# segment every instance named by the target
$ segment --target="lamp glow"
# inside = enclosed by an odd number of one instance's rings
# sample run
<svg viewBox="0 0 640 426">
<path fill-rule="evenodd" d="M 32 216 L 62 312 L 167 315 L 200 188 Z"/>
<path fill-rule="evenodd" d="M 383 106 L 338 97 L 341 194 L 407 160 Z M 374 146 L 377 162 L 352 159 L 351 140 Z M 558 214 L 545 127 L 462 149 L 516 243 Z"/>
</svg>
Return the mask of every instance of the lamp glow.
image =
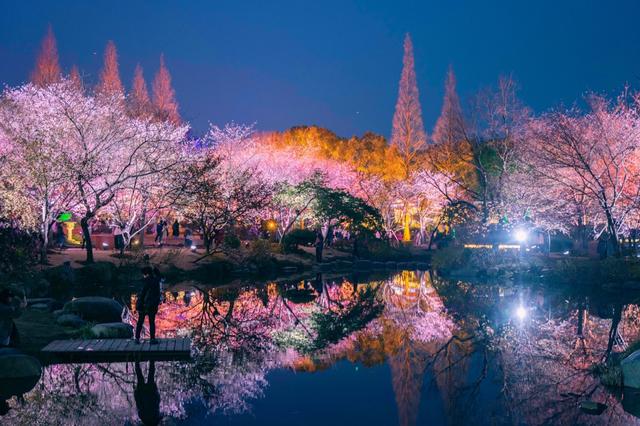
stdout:
<svg viewBox="0 0 640 426">
<path fill-rule="evenodd" d="M 526 241 L 528 237 L 528 233 L 526 230 L 522 229 L 517 229 L 515 232 L 515 237 L 517 241 L 522 243 Z"/>
<path fill-rule="evenodd" d="M 527 313 L 527 309 L 522 306 L 520 306 L 516 309 L 515 313 L 517 318 L 522 321 L 523 320 L 527 317 L 528 311 Z"/>
</svg>

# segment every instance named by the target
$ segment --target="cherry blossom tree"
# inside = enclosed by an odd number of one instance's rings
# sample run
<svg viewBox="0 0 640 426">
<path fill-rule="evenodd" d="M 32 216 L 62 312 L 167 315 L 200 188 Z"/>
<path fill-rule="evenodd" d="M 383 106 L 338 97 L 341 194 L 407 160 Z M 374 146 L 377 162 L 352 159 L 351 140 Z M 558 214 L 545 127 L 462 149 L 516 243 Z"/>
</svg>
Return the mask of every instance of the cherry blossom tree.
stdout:
<svg viewBox="0 0 640 426">
<path fill-rule="evenodd" d="M 81 216 L 80 223 L 85 237 L 88 263 L 93 261 L 93 249 L 90 238 L 89 221 L 105 207 L 110 204 L 120 189 L 137 178 L 159 175 L 179 163 L 175 156 L 167 154 L 172 146 L 182 140 L 187 130 L 186 126 L 177 127 L 169 123 L 130 118 L 127 114 L 122 98 L 116 95 L 96 98 L 78 91 L 70 81 L 64 81 L 40 89 L 30 85 L 9 92 L 8 96 L 19 109 L 21 101 L 25 112 L 22 120 L 9 120 L 7 124 L 17 127 L 4 130 L 15 135 L 11 142 L 20 143 L 27 150 L 23 159 L 33 161 L 34 173 L 39 173 L 42 181 L 38 192 L 42 208 L 41 224 L 44 233 L 44 223 L 54 217 L 61 208 L 68 208 L 70 199 L 74 199 L 73 210 Z M 21 111 L 13 109 L 12 117 Z"/>
<path fill-rule="evenodd" d="M 554 112 L 544 115 L 533 127 L 534 141 L 529 159 L 543 187 L 557 188 L 561 191 L 581 196 L 584 204 L 598 208 L 589 219 L 596 228 L 596 236 L 605 231 L 610 235 L 615 255 L 620 255 L 619 235 L 626 230 L 627 220 L 639 208 L 640 194 L 640 170 L 638 166 L 640 142 L 640 121 L 637 99 L 629 99 L 628 93 L 624 93 L 613 103 L 601 96 L 593 95 L 587 99 L 591 110 L 584 115 L 575 109 Z M 549 191 L 552 198 L 559 191 Z"/>
<path fill-rule="evenodd" d="M 65 130 L 64 124 L 60 122 L 60 116 L 52 105 L 58 102 L 60 93 L 74 91 L 71 82 L 63 82 L 41 87 L 30 84 L 14 89 L 9 89 L 4 93 L 0 111 L 0 126 L 6 136 L 10 152 L 6 156 L 7 172 L 13 183 L 11 200 L 20 200 L 33 211 L 34 224 L 42 239 L 40 261 L 46 263 L 50 228 L 60 213 L 73 207 L 76 193 L 67 163 L 69 157 L 65 151 L 64 140 L 59 137 Z"/>
<path fill-rule="evenodd" d="M 272 187 L 263 179 L 259 170 L 249 162 L 241 164 L 235 154 L 250 142 L 251 126 L 230 124 L 221 129 L 213 126 L 202 144 L 195 148 L 200 151 L 194 160 L 185 165 L 179 176 L 183 193 L 181 204 L 181 213 L 198 225 L 202 234 L 207 253 L 212 253 L 215 237 L 232 225 L 252 222 L 269 203 L 272 195 Z"/>
</svg>

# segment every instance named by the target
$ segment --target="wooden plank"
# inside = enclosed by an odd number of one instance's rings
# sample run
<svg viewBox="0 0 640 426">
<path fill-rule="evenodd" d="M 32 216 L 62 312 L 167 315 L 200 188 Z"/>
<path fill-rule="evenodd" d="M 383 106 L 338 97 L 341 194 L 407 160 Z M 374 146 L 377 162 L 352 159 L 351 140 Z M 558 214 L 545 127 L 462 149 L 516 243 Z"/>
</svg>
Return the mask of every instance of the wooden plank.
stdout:
<svg viewBox="0 0 640 426">
<path fill-rule="evenodd" d="M 148 340 L 144 340 L 139 344 L 135 344 L 132 339 L 104 339 L 82 340 L 61 340 L 51 342 L 41 350 L 48 355 L 49 362 L 58 363 L 111 362 L 126 362 L 133 359 L 140 360 L 150 360 L 154 359 L 168 361 L 180 359 L 186 360 L 190 358 L 191 339 L 179 338 L 171 339 L 158 339 L 158 344 L 151 345 Z"/>
</svg>

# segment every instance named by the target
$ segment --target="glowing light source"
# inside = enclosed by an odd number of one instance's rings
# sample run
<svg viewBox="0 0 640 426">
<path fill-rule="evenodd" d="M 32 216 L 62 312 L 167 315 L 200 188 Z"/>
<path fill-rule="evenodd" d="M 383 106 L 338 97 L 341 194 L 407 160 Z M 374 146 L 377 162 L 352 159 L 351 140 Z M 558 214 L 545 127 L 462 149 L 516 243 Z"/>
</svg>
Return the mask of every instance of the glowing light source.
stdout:
<svg viewBox="0 0 640 426">
<path fill-rule="evenodd" d="M 527 241 L 528 237 L 528 232 L 524 229 L 516 229 L 514 234 L 517 241 L 523 243 Z"/>
<path fill-rule="evenodd" d="M 109 246 L 108 243 L 104 242 L 102 243 L 102 247 L 105 251 Z"/>
<path fill-rule="evenodd" d="M 526 308 L 522 306 L 518 306 L 515 311 L 515 314 L 518 319 L 522 321 L 523 320 L 527 317 L 528 313 L 528 312 Z"/>
<path fill-rule="evenodd" d="M 196 245 L 191 245 L 191 247 L 190 247 L 192 251 L 194 251 L 198 248 L 197 247 Z"/>
</svg>

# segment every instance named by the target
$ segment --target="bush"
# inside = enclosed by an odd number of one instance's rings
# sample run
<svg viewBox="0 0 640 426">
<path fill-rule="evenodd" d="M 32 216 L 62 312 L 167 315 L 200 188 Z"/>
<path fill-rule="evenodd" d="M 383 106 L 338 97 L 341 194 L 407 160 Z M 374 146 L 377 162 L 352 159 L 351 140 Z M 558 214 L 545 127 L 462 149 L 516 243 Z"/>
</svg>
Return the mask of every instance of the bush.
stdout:
<svg viewBox="0 0 640 426">
<path fill-rule="evenodd" d="M 272 244 L 266 240 L 256 240 L 252 242 L 246 262 L 253 265 L 258 271 L 264 271 L 274 269 L 275 265 L 272 254 Z"/>
<path fill-rule="evenodd" d="M 310 245 L 314 243 L 316 238 L 316 234 L 314 231 L 306 229 L 295 229 L 290 232 L 283 237 L 281 242 L 283 251 L 285 253 L 293 253 L 298 252 L 298 245 Z"/>
<path fill-rule="evenodd" d="M 240 247 L 241 243 L 240 239 L 235 235 L 233 234 L 229 234 L 225 236 L 224 241 L 224 245 L 228 248 L 233 249 L 237 249 Z"/>
<path fill-rule="evenodd" d="M 395 261 L 412 260 L 413 258 L 409 248 L 405 246 L 401 246 L 397 248 L 391 246 L 385 241 L 377 239 L 372 239 L 365 242 L 357 241 L 361 248 L 359 255 L 365 259 L 379 261 Z"/>
<path fill-rule="evenodd" d="M 14 227 L 0 219 L 0 271 L 10 273 L 23 271 L 28 266 L 36 261 L 38 254 L 38 238 L 32 234 Z"/>
<path fill-rule="evenodd" d="M 471 255 L 471 251 L 458 246 L 449 246 L 444 248 L 440 248 L 433 253 L 431 262 L 434 269 L 441 271 L 450 271 L 463 268 L 469 261 Z"/>
</svg>

